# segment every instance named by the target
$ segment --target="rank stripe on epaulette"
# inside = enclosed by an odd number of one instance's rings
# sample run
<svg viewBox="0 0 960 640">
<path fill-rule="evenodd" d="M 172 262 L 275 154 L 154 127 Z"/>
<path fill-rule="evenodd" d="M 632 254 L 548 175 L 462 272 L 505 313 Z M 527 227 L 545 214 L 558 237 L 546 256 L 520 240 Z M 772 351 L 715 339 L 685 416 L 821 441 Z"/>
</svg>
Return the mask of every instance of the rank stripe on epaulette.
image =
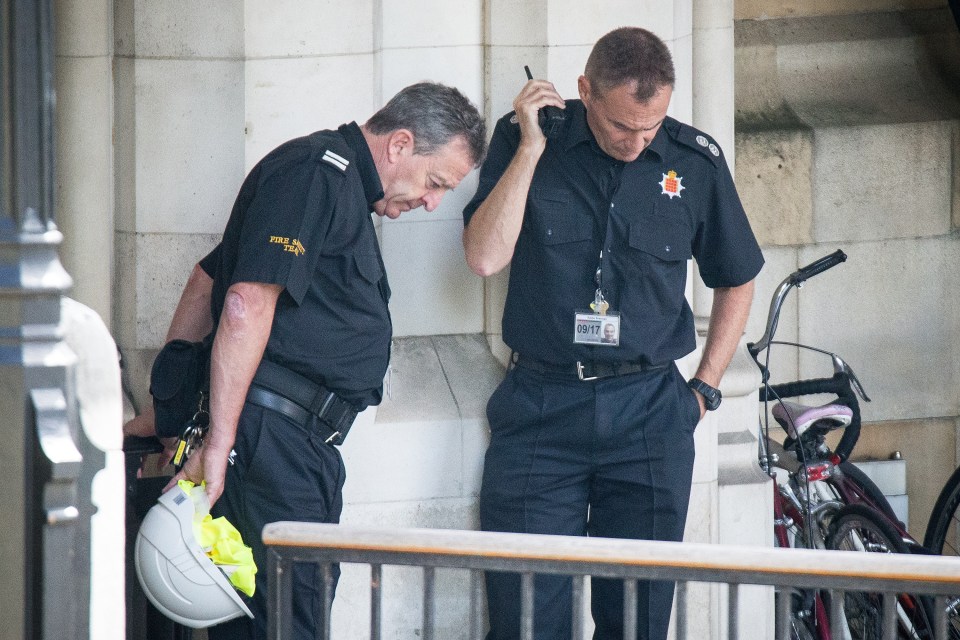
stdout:
<svg viewBox="0 0 960 640">
<path fill-rule="evenodd" d="M 338 168 L 342 171 L 346 171 L 349 162 L 348 160 L 329 150 L 325 150 L 322 160 L 327 162 Z"/>
</svg>

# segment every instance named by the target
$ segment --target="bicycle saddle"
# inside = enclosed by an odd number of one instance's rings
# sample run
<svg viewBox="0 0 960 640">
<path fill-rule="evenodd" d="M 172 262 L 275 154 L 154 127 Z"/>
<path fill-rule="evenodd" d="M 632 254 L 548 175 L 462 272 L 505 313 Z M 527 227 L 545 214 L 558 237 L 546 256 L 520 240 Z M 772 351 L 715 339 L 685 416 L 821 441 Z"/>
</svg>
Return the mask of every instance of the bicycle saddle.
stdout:
<svg viewBox="0 0 960 640">
<path fill-rule="evenodd" d="M 851 409 L 845 405 L 830 403 L 819 406 L 808 406 L 788 401 L 782 401 L 775 404 L 772 411 L 774 418 L 791 437 L 797 439 L 814 425 L 820 423 L 824 431 L 828 431 L 848 426 L 852 422 L 853 413 Z"/>
</svg>

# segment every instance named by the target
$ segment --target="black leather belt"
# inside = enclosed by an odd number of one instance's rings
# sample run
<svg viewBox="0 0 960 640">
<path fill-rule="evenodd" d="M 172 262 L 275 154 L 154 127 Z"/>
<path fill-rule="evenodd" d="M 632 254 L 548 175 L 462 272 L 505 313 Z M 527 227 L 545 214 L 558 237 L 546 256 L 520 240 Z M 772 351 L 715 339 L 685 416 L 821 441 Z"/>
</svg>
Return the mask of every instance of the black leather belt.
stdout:
<svg viewBox="0 0 960 640">
<path fill-rule="evenodd" d="M 669 366 L 668 364 L 652 365 L 644 363 L 591 361 L 580 361 L 570 364 L 562 365 L 540 361 L 514 354 L 513 361 L 515 365 L 544 374 L 574 376 L 583 381 L 588 381 L 627 375 L 640 372 L 663 369 Z"/>
<path fill-rule="evenodd" d="M 315 429 L 326 444 L 341 445 L 358 413 L 353 406 L 329 390 L 284 367 L 264 360 L 260 365 L 249 389 L 246 400 L 252 404 L 283 414 L 305 429 Z"/>
</svg>

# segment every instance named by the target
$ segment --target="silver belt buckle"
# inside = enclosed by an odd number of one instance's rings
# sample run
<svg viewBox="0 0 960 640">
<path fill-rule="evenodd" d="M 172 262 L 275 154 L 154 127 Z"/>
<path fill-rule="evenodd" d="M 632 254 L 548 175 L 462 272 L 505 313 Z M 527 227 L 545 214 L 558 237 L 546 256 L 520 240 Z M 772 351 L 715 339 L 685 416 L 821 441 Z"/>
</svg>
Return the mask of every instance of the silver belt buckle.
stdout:
<svg viewBox="0 0 960 640">
<path fill-rule="evenodd" d="M 589 381 L 596 380 L 598 376 L 594 376 L 584 377 L 584 368 L 581 361 L 577 361 L 576 365 L 577 373 L 579 380 L 584 381 Z"/>
</svg>

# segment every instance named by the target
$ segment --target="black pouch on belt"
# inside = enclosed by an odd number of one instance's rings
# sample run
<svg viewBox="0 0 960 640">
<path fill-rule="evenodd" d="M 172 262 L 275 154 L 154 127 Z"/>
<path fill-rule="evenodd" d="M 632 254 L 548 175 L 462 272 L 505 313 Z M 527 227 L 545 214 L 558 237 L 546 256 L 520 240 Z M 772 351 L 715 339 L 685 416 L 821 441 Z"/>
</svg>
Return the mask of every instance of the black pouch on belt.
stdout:
<svg viewBox="0 0 960 640">
<path fill-rule="evenodd" d="M 335 393 L 287 368 L 264 359 L 259 365 L 247 397 L 248 402 L 282 413 L 306 429 L 312 425 L 326 444 L 341 445 L 357 416 L 357 410 L 347 401 L 339 397 Z"/>
<path fill-rule="evenodd" d="M 156 434 L 160 438 L 179 437 L 193 416 L 206 408 L 201 405 L 209 387 L 209 367 L 213 338 L 212 334 L 199 343 L 183 340 L 173 340 L 167 343 L 156 357 L 151 371 L 150 392 L 153 397 Z"/>
<path fill-rule="evenodd" d="M 345 439 L 357 415 L 357 411 L 348 403 L 329 391 L 331 397 L 320 410 L 313 415 L 332 432 L 325 440 L 328 444 L 341 445 Z"/>
</svg>

